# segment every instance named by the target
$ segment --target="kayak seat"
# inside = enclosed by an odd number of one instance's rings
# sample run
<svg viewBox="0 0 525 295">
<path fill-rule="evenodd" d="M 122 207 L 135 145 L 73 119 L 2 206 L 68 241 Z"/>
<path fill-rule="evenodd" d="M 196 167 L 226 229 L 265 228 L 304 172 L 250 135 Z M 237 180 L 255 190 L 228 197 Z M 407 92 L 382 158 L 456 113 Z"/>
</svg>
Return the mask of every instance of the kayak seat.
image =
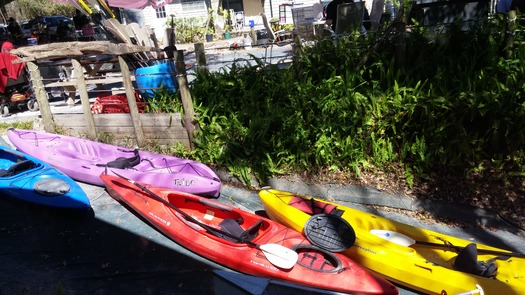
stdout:
<svg viewBox="0 0 525 295">
<path fill-rule="evenodd" d="M 309 199 L 305 199 L 300 197 L 293 197 L 287 204 L 306 213 L 311 215 L 320 214 L 332 214 L 337 216 L 341 216 L 345 211 L 339 209 L 334 205 L 315 200 L 314 198 Z"/>
<path fill-rule="evenodd" d="M 140 156 L 137 148 L 134 151 L 134 156 L 129 158 L 125 157 L 119 157 L 112 161 L 108 162 L 105 164 L 97 164 L 97 166 L 100 166 L 113 168 L 124 169 L 131 168 L 135 166 L 141 162 Z"/>
<path fill-rule="evenodd" d="M 0 169 L 0 177 L 8 177 L 16 175 L 20 173 L 37 167 L 37 164 L 30 160 L 23 160 L 23 161 L 13 164 L 8 170 Z"/>
<path fill-rule="evenodd" d="M 259 219 L 256 223 L 243 232 L 242 236 L 242 240 L 245 241 L 252 241 L 257 235 L 258 237 L 259 230 L 263 224 L 262 219 Z"/>
<path fill-rule="evenodd" d="M 227 218 L 222 221 L 219 224 L 221 231 L 227 232 L 228 233 L 235 237 L 239 237 L 240 238 L 244 230 L 235 219 Z M 218 236 L 219 236 L 224 239 L 231 241 L 238 242 L 238 239 L 233 238 L 219 233 Z"/>
<path fill-rule="evenodd" d="M 219 225 L 221 230 L 230 234 L 235 237 L 238 237 L 238 239 L 230 237 L 231 236 L 223 235 L 219 234 L 220 237 L 230 241 L 238 242 L 242 243 L 248 241 L 252 241 L 258 234 L 258 232 L 262 224 L 262 219 L 261 219 L 249 228 L 244 230 L 237 221 L 231 218 L 225 218 Z"/>
<path fill-rule="evenodd" d="M 477 261 L 478 252 L 477 251 L 477 247 L 475 243 L 471 243 L 460 251 L 457 256 L 453 266 L 455 270 L 456 270 L 477 275 L 484 277 L 495 277 L 497 270 L 497 265 L 492 261 L 487 262 L 481 261 Z"/>
</svg>

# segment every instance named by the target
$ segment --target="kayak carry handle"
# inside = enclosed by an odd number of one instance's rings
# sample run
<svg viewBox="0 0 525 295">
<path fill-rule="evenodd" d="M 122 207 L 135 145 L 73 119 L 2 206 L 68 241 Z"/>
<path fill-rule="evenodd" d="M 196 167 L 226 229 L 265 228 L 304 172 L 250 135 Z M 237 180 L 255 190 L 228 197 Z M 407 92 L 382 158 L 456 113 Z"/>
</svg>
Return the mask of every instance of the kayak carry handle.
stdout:
<svg viewBox="0 0 525 295">
<path fill-rule="evenodd" d="M 219 210 L 230 212 L 232 211 L 231 207 L 219 204 L 215 203 L 217 202 L 212 202 L 206 199 L 200 197 L 199 202 L 202 204 L 207 206 L 212 207 Z"/>
</svg>

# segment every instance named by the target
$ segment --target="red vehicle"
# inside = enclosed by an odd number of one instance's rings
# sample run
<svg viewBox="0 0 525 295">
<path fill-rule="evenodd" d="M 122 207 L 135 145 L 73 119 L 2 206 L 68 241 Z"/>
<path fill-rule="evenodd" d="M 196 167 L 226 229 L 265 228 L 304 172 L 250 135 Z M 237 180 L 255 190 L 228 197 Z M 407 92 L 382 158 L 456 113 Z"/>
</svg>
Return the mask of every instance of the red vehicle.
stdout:
<svg viewBox="0 0 525 295">
<path fill-rule="evenodd" d="M 21 64 L 13 63 L 16 57 L 8 53 L 0 52 L 0 114 L 3 118 L 11 114 L 10 113 L 27 109 L 31 111 L 38 111 L 39 107 L 29 79 L 29 74 L 24 63 Z"/>
</svg>

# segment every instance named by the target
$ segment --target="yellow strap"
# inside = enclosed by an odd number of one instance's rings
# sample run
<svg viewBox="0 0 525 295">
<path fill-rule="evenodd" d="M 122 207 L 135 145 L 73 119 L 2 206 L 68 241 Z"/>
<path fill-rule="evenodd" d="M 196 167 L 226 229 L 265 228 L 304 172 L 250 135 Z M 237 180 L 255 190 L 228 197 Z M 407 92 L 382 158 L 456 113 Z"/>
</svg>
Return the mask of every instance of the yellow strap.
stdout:
<svg viewBox="0 0 525 295">
<path fill-rule="evenodd" d="M 92 13 L 93 15 L 93 12 L 91 8 L 82 0 L 78 0 L 78 2 L 87 13 L 91 15 Z"/>
<path fill-rule="evenodd" d="M 115 18 L 116 17 L 112 10 L 111 9 L 107 4 L 105 0 L 97 0 L 107 13 L 109 13 L 112 18 Z"/>
</svg>

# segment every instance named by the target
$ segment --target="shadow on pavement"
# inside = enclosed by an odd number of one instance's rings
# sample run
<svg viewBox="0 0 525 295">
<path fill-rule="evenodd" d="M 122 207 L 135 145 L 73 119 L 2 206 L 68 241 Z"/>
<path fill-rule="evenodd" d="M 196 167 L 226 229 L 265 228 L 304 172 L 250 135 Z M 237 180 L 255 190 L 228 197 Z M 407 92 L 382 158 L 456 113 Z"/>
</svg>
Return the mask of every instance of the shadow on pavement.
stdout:
<svg viewBox="0 0 525 295">
<path fill-rule="evenodd" d="M 0 264 L 2 268 L 0 275 L 0 295 L 15 294 L 213 294 L 213 267 L 144 237 L 95 218 L 81 218 L 63 212 L 9 200 L 0 195 Z"/>
</svg>

